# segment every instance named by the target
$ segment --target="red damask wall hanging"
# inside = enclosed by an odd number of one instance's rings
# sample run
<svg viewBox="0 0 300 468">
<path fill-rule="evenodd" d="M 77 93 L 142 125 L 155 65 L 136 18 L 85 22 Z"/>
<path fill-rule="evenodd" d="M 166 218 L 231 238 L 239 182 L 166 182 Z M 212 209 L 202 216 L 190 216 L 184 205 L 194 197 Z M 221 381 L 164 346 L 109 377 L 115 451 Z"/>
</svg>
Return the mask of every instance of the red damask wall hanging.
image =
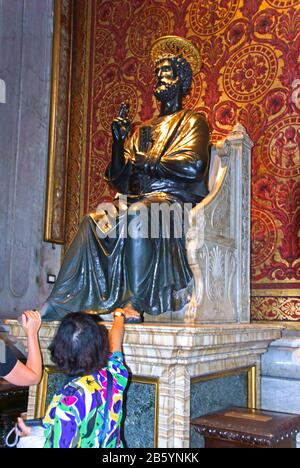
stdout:
<svg viewBox="0 0 300 468">
<path fill-rule="evenodd" d="M 156 111 L 155 101 L 152 97 L 153 75 L 148 53 L 153 40 L 161 35 L 174 34 L 190 38 L 200 49 L 203 60 L 202 71 L 194 78 L 193 90 L 185 105 L 205 113 L 210 121 L 214 141 L 223 138 L 238 121 L 244 125 L 255 144 L 252 163 L 252 319 L 300 321 L 300 91 L 300 0 L 82 0 L 76 0 L 74 21 L 72 102 L 67 211 L 67 243 L 73 237 L 82 215 L 94 209 L 101 200 L 109 199 L 112 195 L 103 180 L 103 174 L 110 157 L 110 123 L 124 100 L 130 102 L 130 118 L 136 122 L 148 120 Z"/>
</svg>

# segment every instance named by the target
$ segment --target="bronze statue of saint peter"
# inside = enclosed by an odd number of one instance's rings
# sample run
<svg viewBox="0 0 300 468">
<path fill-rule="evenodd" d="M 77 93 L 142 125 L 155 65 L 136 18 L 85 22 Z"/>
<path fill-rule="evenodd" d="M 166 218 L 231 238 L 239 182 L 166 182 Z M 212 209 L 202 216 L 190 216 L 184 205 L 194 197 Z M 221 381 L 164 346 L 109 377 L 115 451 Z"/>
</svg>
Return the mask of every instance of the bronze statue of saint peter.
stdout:
<svg viewBox="0 0 300 468">
<path fill-rule="evenodd" d="M 163 217 L 153 218 L 151 207 L 163 204 L 170 207 L 175 204 L 183 207 L 186 203 L 192 206 L 201 201 L 208 193 L 209 145 L 209 129 L 204 115 L 182 108 L 183 97 L 189 92 L 192 84 L 192 73 L 200 70 L 200 57 L 194 45 L 182 38 L 168 36 L 158 39 L 153 45 L 151 55 L 155 66 L 156 82 L 154 94 L 160 105 L 160 114 L 151 121 L 131 132 L 131 125 L 127 117 L 126 104 L 122 105 L 119 116 L 112 122 L 112 158 L 105 175 L 106 182 L 119 193 L 113 203 L 113 215 L 102 210 L 84 217 L 77 234 L 66 254 L 54 288 L 42 310 L 43 320 L 59 320 L 69 311 L 91 310 L 101 314 L 110 312 L 117 307 L 127 307 L 138 311 L 142 320 L 144 313 L 154 316 L 170 311 L 180 311 L 189 301 L 193 287 L 193 280 L 186 256 L 184 235 L 180 237 L 174 235 L 177 213 L 170 216 L 169 236 L 163 235 L 164 222 Z M 152 237 L 150 229 L 155 223 L 156 235 Z M 131 226 L 131 231 L 124 235 L 127 226 Z M 141 212 L 146 213 L 144 217 L 140 216 Z"/>
</svg>

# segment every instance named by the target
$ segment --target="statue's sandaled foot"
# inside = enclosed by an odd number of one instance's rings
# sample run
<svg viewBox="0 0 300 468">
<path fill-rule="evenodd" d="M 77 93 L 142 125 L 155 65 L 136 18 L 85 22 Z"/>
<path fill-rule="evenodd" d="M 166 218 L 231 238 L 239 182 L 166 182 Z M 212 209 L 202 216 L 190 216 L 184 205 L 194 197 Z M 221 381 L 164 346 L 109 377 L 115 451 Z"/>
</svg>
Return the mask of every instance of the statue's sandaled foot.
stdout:
<svg viewBox="0 0 300 468">
<path fill-rule="evenodd" d="M 143 312 L 141 312 L 135 309 L 131 303 L 129 304 L 125 304 L 127 305 L 122 308 L 126 311 L 127 311 L 135 313 L 135 316 L 126 316 L 125 321 L 126 324 L 133 324 L 142 323 L 143 321 Z"/>
</svg>

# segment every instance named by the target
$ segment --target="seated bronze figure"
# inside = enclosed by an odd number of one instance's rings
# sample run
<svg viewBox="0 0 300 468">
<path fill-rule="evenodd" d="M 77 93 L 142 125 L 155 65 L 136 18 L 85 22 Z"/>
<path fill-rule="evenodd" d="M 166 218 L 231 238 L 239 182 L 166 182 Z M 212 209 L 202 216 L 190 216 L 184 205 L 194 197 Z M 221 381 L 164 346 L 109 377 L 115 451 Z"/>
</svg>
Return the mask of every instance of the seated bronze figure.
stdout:
<svg viewBox="0 0 300 468">
<path fill-rule="evenodd" d="M 164 203 L 170 206 L 175 203 L 183 206 L 186 202 L 192 206 L 202 200 L 208 193 L 209 139 L 209 127 L 202 114 L 182 109 L 182 99 L 189 92 L 192 82 L 192 73 L 199 71 L 200 59 L 197 50 L 188 40 L 171 36 L 158 39 L 154 44 L 151 53 L 155 66 L 156 82 L 154 94 L 160 105 L 160 115 L 131 134 L 131 125 L 127 117 L 126 104 L 122 105 L 119 116 L 112 122 L 112 159 L 105 173 L 106 181 L 119 193 L 114 202 L 116 218 L 113 224 L 108 214 L 93 213 L 84 217 L 78 232 L 65 257 L 55 286 L 42 311 L 44 320 L 58 320 L 71 311 L 90 310 L 107 313 L 118 307 L 130 307 L 142 314 L 158 315 L 168 311 L 178 311 L 189 301 L 193 287 L 193 279 L 186 257 L 184 236 L 177 237 L 173 234 L 176 215 L 171 217 L 170 236 L 162 236 L 163 222 L 160 217 L 157 236 L 146 235 L 140 215 L 141 210 L 147 210 L 148 215 L 146 232 L 154 221 L 151 217 L 151 205 Z M 127 224 L 135 227 L 135 232 L 126 236 L 122 234 Z"/>
</svg>

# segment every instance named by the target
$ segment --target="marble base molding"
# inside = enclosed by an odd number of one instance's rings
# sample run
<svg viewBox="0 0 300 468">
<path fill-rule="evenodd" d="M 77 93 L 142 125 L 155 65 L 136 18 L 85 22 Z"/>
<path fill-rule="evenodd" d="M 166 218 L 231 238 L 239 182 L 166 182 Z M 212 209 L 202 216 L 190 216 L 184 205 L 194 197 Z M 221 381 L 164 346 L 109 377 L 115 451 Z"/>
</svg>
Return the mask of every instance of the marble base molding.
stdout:
<svg viewBox="0 0 300 468">
<path fill-rule="evenodd" d="M 238 324 L 214 325 L 148 324 L 126 324 L 124 343 L 124 354 L 134 382 L 140 381 L 155 386 L 153 406 L 153 446 L 160 448 L 190 448 L 190 419 L 201 415 L 195 408 L 191 408 L 191 398 L 192 386 L 201 380 L 219 378 L 226 376 L 244 374 L 253 378 L 247 379 L 249 386 L 246 406 L 260 405 L 260 365 L 261 357 L 272 340 L 280 338 L 282 328 L 278 325 Z M 40 333 L 40 342 L 45 366 L 52 367 L 48 347 L 60 322 L 43 323 Z M 30 392 L 28 410 L 28 417 L 34 417 L 41 406 L 41 401 L 38 387 L 31 387 Z M 25 343 L 26 337 L 17 321 L 6 321 L 11 333 Z M 135 431 L 138 437 L 142 428 L 141 424 Z M 107 328 L 111 327 L 111 323 L 106 323 Z M 125 417 L 130 419 L 130 413 Z"/>
</svg>

